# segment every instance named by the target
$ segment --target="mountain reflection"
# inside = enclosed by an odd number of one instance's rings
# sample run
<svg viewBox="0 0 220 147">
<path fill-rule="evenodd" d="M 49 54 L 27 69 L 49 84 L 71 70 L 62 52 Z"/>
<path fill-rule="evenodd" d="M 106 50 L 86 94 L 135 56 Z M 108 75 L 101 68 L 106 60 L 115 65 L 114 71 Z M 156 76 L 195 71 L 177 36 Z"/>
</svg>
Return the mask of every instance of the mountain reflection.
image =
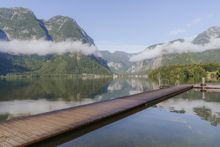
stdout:
<svg viewBox="0 0 220 147">
<path fill-rule="evenodd" d="M 71 100 L 75 100 L 87 97 L 89 97 L 94 94 L 106 90 L 104 85 L 108 85 L 111 79 L 106 78 L 96 79 L 87 79 L 85 80 L 81 78 L 68 79 L 58 78 L 47 78 L 39 79 L 41 78 L 37 79 L 28 79 L 16 80 L 4 81 L 0 81 L 0 101 L 10 100 L 33 99 L 39 99 L 43 98 L 51 100 L 57 100 L 55 99 L 65 98 L 65 101 Z"/>
<path fill-rule="evenodd" d="M 220 93 L 218 92 L 209 92 L 203 93 L 199 91 L 191 90 L 175 97 L 162 102 L 158 104 L 157 105 L 157 106 L 168 110 L 171 112 L 188 114 L 189 115 L 196 115 L 202 119 L 203 120 L 210 122 L 211 125 L 216 126 L 220 124 L 220 99 L 219 97 Z"/>
<path fill-rule="evenodd" d="M 9 80 L 0 80 L 0 121 L 10 119 L 15 117 L 31 115 L 42 113 L 65 108 L 81 105 L 114 98 L 128 95 L 138 93 L 152 89 L 157 87 L 156 85 L 149 81 L 145 79 L 117 79 L 105 78 L 93 79 L 75 78 L 71 79 L 57 78 L 40 78 L 38 79 L 31 79 Z"/>
</svg>

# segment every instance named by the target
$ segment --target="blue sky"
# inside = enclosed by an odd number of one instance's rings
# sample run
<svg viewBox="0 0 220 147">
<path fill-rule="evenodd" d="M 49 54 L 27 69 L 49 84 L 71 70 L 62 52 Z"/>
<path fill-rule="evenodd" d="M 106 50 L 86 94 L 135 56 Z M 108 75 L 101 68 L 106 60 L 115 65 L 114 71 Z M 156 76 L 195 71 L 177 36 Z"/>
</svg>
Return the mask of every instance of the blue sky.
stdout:
<svg viewBox="0 0 220 147">
<path fill-rule="evenodd" d="M 182 38 L 191 38 L 197 34 L 212 26 L 220 26 L 220 18 L 219 20 L 220 12 L 220 0 L 0 0 L 0 7 L 25 7 L 31 9 L 35 13 L 38 18 L 48 19 L 53 16 L 58 15 L 65 15 L 74 18 L 94 40 L 99 49 L 105 50 L 107 49 L 111 51 L 120 50 L 130 52 L 137 52 L 142 51 L 145 47 L 156 43 L 165 42 L 173 39 Z"/>
</svg>

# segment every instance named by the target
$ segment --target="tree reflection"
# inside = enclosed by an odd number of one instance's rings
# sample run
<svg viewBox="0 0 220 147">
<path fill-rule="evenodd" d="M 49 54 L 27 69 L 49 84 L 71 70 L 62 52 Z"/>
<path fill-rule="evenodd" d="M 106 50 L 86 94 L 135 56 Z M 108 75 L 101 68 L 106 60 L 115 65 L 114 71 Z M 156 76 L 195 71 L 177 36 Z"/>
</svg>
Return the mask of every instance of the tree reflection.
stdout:
<svg viewBox="0 0 220 147">
<path fill-rule="evenodd" d="M 64 78 L 35 78 L 31 79 L 7 80 L 0 80 L 0 121 L 22 116 L 37 114 L 60 109 L 82 105 L 95 102 L 129 95 L 153 89 L 156 86 L 146 79 L 122 79 L 100 78 L 96 79 L 92 78 L 72 78 L 68 79 Z"/>
<path fill-rule="evenodd" d="M 218 114 L 214 114 L 211 112 L 213 111 L 205 107 L 201 107 L 199 108 L 194 108 L 194 113 L 195 111 L 197 115 L 204 120 L 208 121 L 212 124 L 210 125 L 217 126 L 219 123 L 220 125 L 220 116 L 218 112 Z"/>
<path fill-rule="evenodd" d="M 68 79 L 56 78 L 42 78 L 44 79 L 38 78 L 40 79 L 25 79 L 9 81 L 3 80 L 5 81 L 0 81 L 0 101 L 16 100 L 29 99 L 40 99 L 42 98 L 50 100 L 63 99 L 66 101 L 74 100 L 78 100 L 82 98 L 87 98 L 97 94 L 103 92 L 107 90 L 105 85 L 108 85 L 111 80 L 111 79 L 107 78 L 95 79 L 87 79 L 85 80 L 81 78 Z"/>
<path fill-rule="evenodd" d="M 206 92 L 206 93 L 198 91 L 192 90 L 179 95 L 174 97 L 163 102 L 158 104 L 157 106 L 167 109 L 171 112 L 174 112 L 180 114 L 185 114 L 196 115 L 200 117 L 203 120 L 210 122 L 211 125 L 216 126 L 220 124 L 220 101 L 219 97 L 220 93 L 218 92 Z"/>
</svg>

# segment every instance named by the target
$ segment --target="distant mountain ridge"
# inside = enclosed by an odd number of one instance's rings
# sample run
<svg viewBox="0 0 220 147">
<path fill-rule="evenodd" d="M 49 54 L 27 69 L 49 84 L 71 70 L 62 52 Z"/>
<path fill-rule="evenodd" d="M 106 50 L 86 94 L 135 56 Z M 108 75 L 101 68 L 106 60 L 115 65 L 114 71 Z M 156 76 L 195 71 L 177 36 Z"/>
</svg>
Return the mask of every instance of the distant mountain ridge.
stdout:
<svg viewBox="0 0 220 147">
<path fill-rule="evenodd" d="M 79 41 L 90 46 L 92 45 L 95 46 L 93 39 L 77 24 L 75 20 L 69 17 L 65 16 L 56 16 L 48 20 L 42 20 L 37 18 L 32 11 L 26 8 L 17 8 L 0 8 L 0 41 L 23 40 L 37 40 L 44 39 L 44 40 L 57 42 L 64 41 Z M 0 74 L 19 73 L 53 74 L 112 74 L 108 66 L 106 61 L 99 57 L 94 55 L 84 55 L 80 53 L 68 53 L 61 55 L 51 54 L 42 56 L 36 55 L 13 55 L 6 53 L 0 53 Z"/>
<path fill-rule="evenodd" d="M 151 70 L 157 68 L 161 66 L 174 65 L 197 64 L 201 64 L 214 63 L 220 64 L 220 48 L 218 49 L 214 49 L 210 48 L 210 50 L 203 51 L 199 52 L 189 52 L 191 51 L 180 53 L 174 53 L 162 54 L 156 57 L 151 59 L 147 59 L 135 62 L 133 62 L 132 66 L 128 70 L 132 73 L 147 73 Z M 198 45 L 203 46 L 211 42 L 212 39 L 216 39 L 220 38 L 220 27 L 218 27 L 214 26 L 209 28 L 203 32 L 197 35 L 191 42 L 194 45 Z M 163 45 L 163 43 L 158 44 L 152 45 L 146 48 L 143 52 L 139 53 L 139 55 L 144 53 L 147 54 L 148 50 L 153 50 L 159 45 Z M 186 40 L 182 39 L 178 39 L 176 40 L 171 41 L 167 44 L 172 44 L 178 41 L 182 43 Z M 167 51 L 170 48 L 166 48 Z M 178 52 L 178 47 L 176 49 Z"/>
<path fill-rule="evenodd" d="M 133 54 L 120 51 L 116 51 L 112 53 L 108 51 L 100 51 L 100 52 L 102 56 L 102 58 L 106 60 L 109 67 L 113 73 L 117 73 L 124 74 L 128 71 L 129 68 L 132 64 L 133 63 L 129 61 L 131 60 L 129 60 L 132 55 L 135 55 Z"/>
</svg>

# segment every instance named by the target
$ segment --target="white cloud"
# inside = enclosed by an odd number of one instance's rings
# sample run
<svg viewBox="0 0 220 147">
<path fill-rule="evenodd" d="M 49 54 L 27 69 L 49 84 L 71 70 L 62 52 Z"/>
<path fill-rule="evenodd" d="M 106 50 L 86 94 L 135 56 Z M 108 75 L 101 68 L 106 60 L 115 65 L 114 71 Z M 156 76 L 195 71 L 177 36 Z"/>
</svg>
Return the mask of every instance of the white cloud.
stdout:
<svg viewBox="0 0 220 147">
<path fill-rule="evenodd" d="M 5 101 L 1 101 L 0 104 L 0 115 L 8 114 L 13 116 L 15 117 L 19 116 L 23 114 L 24 115 L 26 114 L 31 115 L 53 111 L 66 108 L 73 107 L 90 103 L 96 102 L 96 99 L 93 99 L 85 98 L 79 101 L 71 101 L 67 102 L 63 101 L 50 101 L 45 99 L 33 100 L 23 100 Z"/>
<path fill-rule="evenodd" d="M 220 38 L 217 38 L 212 40 L 208 43 L 204 45 L 198 45 L 194 44 L 190 41 L 180 42 L 176 42 L 171 44 L 169 43 L 165 43 L 161 45 L 156 46 L 154 49 L 149 50 L 148 48 L 144 51 L 143 52 L 133 56 L 130 59 L 130 61 L 134 62 L 141 61 L 147 59 L 151 59 L 159 56 L 165 54 L 176 53 L 193 52 L 202 52 L 207 50 L 218 49 L 220 48 Z"/>
<path fill-rule="evenodd" d="M 7 53 L 15 55 L 22 54 L 28 55 L 35 54 L 41 55 L 54 54 L 63 54 L 68 52 L 71 53 L 75 53 L 79 52 L 83 54 L 88 55 L 93 53 L 97 51 L 97 48 L 94 46 L 93 45 L 91 46 L 87 44 L 83 44 L 82 42 L 78 41 L 70 41 L 58 42 L 54 42 L 42 40 L 13 40 L 11 41 L 0 41 L 0 52 Z"/>
<path fill-rule="evenodd" d="M 180 29 L 173 30 L 169 32 L 169 35 L 175 35 L 180 34 L 186 32 L 186 30 L 181 28 L 178 28 Z"/>
</svg>

